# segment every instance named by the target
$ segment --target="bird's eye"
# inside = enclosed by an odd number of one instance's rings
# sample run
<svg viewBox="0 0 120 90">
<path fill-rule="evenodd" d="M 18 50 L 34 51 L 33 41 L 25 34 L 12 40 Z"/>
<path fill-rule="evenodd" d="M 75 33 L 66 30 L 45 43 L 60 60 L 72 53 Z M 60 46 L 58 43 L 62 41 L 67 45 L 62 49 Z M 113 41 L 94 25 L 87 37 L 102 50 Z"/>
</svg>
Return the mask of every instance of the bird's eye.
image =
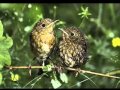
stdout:
<svg viewBox="0 0 120 90">
<path fill-rule="evenodd" d="M 74 33 L 71 33 L 71 36 L 74 36 Z"/>
<path fill-rule="evenodd" d="M 42 24 L 42 27 L 45 27 L 45 24 Z"/>
</svg>

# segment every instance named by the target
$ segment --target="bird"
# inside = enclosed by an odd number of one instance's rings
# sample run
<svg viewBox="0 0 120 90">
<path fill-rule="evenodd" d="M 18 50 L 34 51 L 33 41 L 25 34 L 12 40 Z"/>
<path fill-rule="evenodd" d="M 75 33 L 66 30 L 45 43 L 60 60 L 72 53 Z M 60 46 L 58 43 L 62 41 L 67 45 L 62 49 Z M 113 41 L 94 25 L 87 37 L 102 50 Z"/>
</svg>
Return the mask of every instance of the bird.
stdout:
<svg viewBox="0 0 120 90">
<path fill-rule="evenodd" d="M 87 59 L 87 42 L 85 36 L 85 34 L 78 28 L 74 26 L 69 26 L 71 27 L 67 27 L 64 29 L 59 28 L 62 32 L 62 38 L 59 43 L 59 53 L 61 60 L 62 64 L 67 67 L 74 68 L 79 68 L 86 63 Z"/>
<path fill-rule="evenodd" d="M 49 58 L 50 54 L 52 51 L 54 47 L 55 43 L 55 38 L 54 29 L 55 23 L 59 20 L 53 20 L 49 18 L 44 18 L 46 19 L 40 19 L 34 26 L 30 34 L 30 44 L 31 50 L 35 56 L 35 59 L 37 59 L 37 61 L 39 64 L 40 66 L 42 63 L 42 66 L 45 66 L 48 58 Z"/>
</svg>

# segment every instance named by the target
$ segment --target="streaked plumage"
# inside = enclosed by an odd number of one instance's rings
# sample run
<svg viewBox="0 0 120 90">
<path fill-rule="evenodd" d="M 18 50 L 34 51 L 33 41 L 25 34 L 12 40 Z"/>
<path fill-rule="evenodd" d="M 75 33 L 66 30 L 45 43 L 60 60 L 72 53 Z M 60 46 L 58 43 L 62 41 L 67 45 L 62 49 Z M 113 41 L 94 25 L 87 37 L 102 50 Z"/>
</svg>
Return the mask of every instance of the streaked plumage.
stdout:
<svg viewBox="0 0 120 90">
<path fill-rule="evenodd" d="M 79 67 L 84 64 L 86 63 L 87 51 L 87 46 L 86 41 L 84 35 L 78 28 L 74 27 L 67 27 L 69 28 L 65 28 L 63 31 L 63 34 L 62 39 L 59 44 L 60 58 L 61 56 L 62 62 L 63 64 L 68 67 Z"/>
</svg>

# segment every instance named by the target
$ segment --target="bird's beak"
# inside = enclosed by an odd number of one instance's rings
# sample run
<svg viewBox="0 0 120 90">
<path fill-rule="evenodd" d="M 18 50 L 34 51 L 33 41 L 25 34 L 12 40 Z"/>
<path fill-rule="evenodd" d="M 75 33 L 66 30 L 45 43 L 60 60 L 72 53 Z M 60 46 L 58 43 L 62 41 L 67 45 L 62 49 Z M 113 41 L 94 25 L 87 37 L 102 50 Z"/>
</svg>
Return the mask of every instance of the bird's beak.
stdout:
<svg viewBox="0 0 120 90">
<path fill-rule="evenodd" d="M 60 20 L 56 20 L 54 21 L 47 26 L 48 27 L 52 27 L 50 26 L 54 27 L 55 23 L 59 21 Z"/>
<path fill-rule="evenodd" d="M 59 21 L 60 20 L 56 20 L 52 22 L 53 24 Z"/>
<path fill-rule="evenodd" d="M 61 28 L 57 28 L 60 30 L 65 34 L 68 36 L 69 36 L 67 32 Z"/>
</svg>

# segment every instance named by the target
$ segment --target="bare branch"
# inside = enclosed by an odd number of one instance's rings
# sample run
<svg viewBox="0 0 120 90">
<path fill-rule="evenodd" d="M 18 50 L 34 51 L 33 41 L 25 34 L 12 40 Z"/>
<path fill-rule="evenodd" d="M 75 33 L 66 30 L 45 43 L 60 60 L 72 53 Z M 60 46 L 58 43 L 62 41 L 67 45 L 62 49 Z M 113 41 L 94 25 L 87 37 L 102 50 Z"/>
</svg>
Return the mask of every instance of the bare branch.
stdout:
<svg viewBox="0 0 120 90">
<path fill-rule="evenodd" d="M 120 79 L 120 77 L 115 76 L 111 76 L 109 73 L 105 74 L 94 72 L 86 70 L 84 70 L 73 68 L 65 67 L 61 67 L 64 68 L 67 70 L 74 71 L 78 72 L 91 74 L 104 77 L 115 78 Z M 6 68 L 11 70 L 14 69 L 39 69 L 45 67 L 43 66 L 7 66 Z M 56 67 L 52 67 L 54 68 L 58 68 L 57 65 Z"/>
</svg>

